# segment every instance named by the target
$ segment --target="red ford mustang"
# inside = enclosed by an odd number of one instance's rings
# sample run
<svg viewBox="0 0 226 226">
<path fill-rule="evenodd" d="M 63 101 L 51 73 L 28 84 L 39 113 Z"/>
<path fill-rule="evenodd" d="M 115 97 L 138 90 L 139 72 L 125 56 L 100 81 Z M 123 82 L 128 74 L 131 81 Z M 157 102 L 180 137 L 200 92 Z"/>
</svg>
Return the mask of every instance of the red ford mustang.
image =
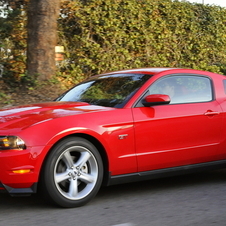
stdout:
<svg viewBox="0 0 226 226">
<path fill-rule="evenodd" d="M 85 204 L 95 196 L 101 185 L 109 185 L 197 171 L 201 169 L 212 169 L 226 167 L 226 98 L 226 76 L 208 72 L 188 69 L 154 68 L 146 68 L 121 71 L 95 76 L 77 85 L 51 103 L 44 103 L 8 108 L 0 110 L 0 191 L 6 191 L 11 195 L 25 195 L 35 193 L 38 186 L 50 200 L 63 207 L 77 207 Z"/>
</svg>

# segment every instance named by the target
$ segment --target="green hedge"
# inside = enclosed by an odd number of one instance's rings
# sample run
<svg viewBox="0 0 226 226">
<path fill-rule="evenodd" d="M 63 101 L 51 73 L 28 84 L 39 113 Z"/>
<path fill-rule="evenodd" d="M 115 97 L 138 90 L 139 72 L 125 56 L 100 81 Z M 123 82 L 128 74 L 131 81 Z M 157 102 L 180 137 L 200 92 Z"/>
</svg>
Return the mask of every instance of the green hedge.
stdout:
<svg viewBox="0 0 226 226">
<path fill-rule="evenodd" d="M 94 74 L 109 71 L 121 69 L 143 67 L 181 67 L 207 70 L 215 72 L 226 73 L 226 9 L 222 7 L 167 0 L 76 0 L 72 1 L 62 1 L 61 14 L 59 18 L 59 45 L 65 46 L 65 60 L 59 64 L 57 75 L 59 79 L 69 83 L 74 83 Z"/>
<path fill-rule="evenodd" d="M 224 71 L 226 63 L 226 10 L 222 7 L 167 0 L 156 1 L 148 0 L 79 0 L 64 2 L 62 6 L 62 15 L 59 20 L 59 27 L 60 39 L 59 44 L 65 46 L 67 63 L 61 65 L 61 76 L 65 76 L 65 78 L 73 79 L 70 75 L 72 71 L 75 79 L 79 79 L 97 73 L 127 68 L 148 67 L 182 67 L 200 69 L 216 72 Z"/>
</svg>

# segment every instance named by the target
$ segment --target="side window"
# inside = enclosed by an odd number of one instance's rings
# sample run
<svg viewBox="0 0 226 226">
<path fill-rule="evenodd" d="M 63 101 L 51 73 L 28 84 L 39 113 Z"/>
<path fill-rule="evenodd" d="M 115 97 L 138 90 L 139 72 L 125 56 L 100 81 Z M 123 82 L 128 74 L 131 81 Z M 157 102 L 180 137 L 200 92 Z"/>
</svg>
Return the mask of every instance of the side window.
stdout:
<svg viewBox="0 0 226 226">
<path fill-rule="evenodd" d="M 170 104 L 181 103 L 207 102 L 212 100 L 212 91 L 211 80 L 208 78 L 203 76 L 193 75 L 173 75 L 168 77 L 161 79 L 157 81 L 153 84 L 151 86 L 149 89 L 149 94 L 166 94 L 170 96 L 171 100 Z"/>
</svg>

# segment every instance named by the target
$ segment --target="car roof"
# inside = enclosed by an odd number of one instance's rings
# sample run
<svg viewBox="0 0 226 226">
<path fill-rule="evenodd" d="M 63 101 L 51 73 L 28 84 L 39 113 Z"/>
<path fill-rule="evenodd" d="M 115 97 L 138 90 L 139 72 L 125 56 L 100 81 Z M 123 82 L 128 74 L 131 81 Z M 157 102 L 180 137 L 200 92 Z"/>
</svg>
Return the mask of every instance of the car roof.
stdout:
<svg viewBox="0 0 226 226">
<path fill-rule="evenodd" d="M 180 69 L 178 68 L 138 68 L 134 69 L 130 69 L 117 71 L 106 73 L 103 74 L 111 74 L 126 73 L 148 73 L 153 74 L 153 75 L 164 71 L 176 69 Z"/>
<path fill-rule="evenodd" d="M 170 71 L 173 73 L 192 73 L 196 74 L 196 73 L 205 75 L 218 77 L 222 79 L 223 77 L 225 80 L 225 75 L 220 74 L 212 72 L 200 70 L 195 69 L 183 68 L 179 68 L 161 67 L 153 67 L 149 68 L 143 68 L 129 69 L 116 71 L 100 74 L 101 75 L 107 75 L 125 73 L 136 73 L 147 74 L 156 75 L 163 72 Z"/>
</svg>

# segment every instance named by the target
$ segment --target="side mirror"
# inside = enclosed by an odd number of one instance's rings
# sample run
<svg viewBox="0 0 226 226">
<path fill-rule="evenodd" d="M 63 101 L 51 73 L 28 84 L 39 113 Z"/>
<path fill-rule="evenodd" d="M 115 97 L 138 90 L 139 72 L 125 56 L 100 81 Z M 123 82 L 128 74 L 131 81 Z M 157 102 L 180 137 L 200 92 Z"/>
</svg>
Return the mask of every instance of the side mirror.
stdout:
<svg viewBox="0 0 226 226">
<path fill-rule="evenodd" d="M 164 94 L 152 94 L 147 96 L 142 100 L 142 104 L 146 107 L 148 107 L 156 105 L 164 105 L 169 104 L 171 100 L 169 96 Z"/>
</svg>

